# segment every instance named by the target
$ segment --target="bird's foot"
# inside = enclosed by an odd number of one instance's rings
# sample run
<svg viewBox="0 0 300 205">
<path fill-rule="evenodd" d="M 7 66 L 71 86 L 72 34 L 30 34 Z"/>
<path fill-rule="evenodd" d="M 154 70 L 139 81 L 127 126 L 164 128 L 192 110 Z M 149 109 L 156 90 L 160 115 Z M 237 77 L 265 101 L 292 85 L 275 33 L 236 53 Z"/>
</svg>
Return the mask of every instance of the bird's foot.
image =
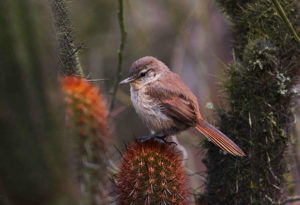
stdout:
<svg viewBox="0 0 300 205">
<path fill-rule="evenodd" d="M 137 141 L 142 143 L 151 139 L 155 137 L 151 135 L 152 136 L 142 136 L 136 137 L 136 139 Z"/>
<path fill-rule="evenodd" d="M 177 145 L 178 144 L 172 141 L 170 142 L 166 140 L 166 137 L 168 136 L 155 136 L 155 140 L 159 141 L 160 142 L 168 145 L 172 145 L 173 144 Z"/>
<path fill-rule="evenodd" d="M 170 142 L 166 140 L 166 138 L 167 136 L 152 135 L 150 136 L 144 136 L 136 137 L 136 139 L 137 141 L 142 143 L 151 139 L 153 139 L 161 143 L 169 145 L 175 144 L 176 145 L 178 144 L 172 141 Z"/>
</svg>

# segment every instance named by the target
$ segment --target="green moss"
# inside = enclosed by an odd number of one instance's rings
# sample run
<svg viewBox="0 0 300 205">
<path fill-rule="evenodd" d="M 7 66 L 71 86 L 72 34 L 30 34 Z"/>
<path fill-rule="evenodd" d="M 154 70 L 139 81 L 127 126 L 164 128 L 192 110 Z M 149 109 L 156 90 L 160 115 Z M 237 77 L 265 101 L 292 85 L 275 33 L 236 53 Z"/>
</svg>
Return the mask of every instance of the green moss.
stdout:
<svg viewBox="0 0 300 205">
<path fill-rule="evenodd" d="M 278 204 L 284 197 L 282 193 L 285 186 L 284 174 L 286 170 L 284 154 L 287 147 L 289 128 L 292 123 L 292 115 L 291 111 L 293 99 L 295 95 L 293 88 L 296 82 L 299 65 L 299 56 L 300 50 L 273 5 L 271 0 L 261 1 L 248 1 L 239 4 L 235 1 L 218 1 L 222 9 L 227 15 L 233 26 L 235 59 L 226 71 L 223 86 L 228 96 L 228 102 L 230 109 L 226 110 L 219 108 L 218 113 L 220 119 L 219 124 L 220 129 L 237 143 L 248 154 L 244 159 L 221 154 L 218 149 L 209 143 L 205 143 L 208 150 L 204 163 L 206 163 L 208 176 L 206 185 L 207 191 L 202 197 L 210 204 Z M 281 3 L 289 18 L 294 24 L 298 23 L 294 1 L 290 0 L 282 0 Z"/>
</svg>

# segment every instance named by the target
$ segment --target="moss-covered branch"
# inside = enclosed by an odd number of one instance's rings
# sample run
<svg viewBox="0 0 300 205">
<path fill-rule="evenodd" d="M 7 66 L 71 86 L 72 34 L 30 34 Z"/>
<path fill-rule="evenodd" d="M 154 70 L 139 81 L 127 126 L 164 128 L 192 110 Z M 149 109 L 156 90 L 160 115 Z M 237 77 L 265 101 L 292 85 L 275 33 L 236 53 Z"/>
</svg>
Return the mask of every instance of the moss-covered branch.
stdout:
<svg viewBox="0 0 300 205">
<path fill-rule="evenodd" d="M 300 50 L 294 39 L 294 35 L 289 32 L 285 22 L 278 14 L 271 0 L 257 1 L 218 0 L 220 7 L 228 17 L 232 24 L 234 39 L 234 46 L 235 60 L 226 71 L 225 76 L 224 89 L 228 96 L 227 100 L 230 110 L 219 109 L 218 114 L 220 118 L 219 126 L 221 130 L 235 141 L 248 155 L 244 158 L 235 158 L 221 153 L 211 144 L 207 143 L 208 151 L 204 161 L 208 169 L 207 190 L 203 197 L 210 204 L 279 204 L 285 200 L 284 190 L 285 186 L 284 175 L 286 171 L 285 153 L 289 139 L 290 128 L 292 124 L 292 109 L 295 93 L 293 88 L 297 81 L 297 73 L 299 73 L 299 56 Z M 281 0 L 280 3 L 287 17 L 297 29 L 299 25 L 297 6 L 293 0 Z"/>
</svg>

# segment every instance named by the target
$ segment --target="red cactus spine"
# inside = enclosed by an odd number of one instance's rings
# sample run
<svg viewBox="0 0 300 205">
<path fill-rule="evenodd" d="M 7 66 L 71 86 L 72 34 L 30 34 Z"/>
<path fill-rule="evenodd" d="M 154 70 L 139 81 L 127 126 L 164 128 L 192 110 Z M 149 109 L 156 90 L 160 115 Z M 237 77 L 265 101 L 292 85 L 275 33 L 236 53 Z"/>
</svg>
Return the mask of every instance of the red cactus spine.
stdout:
<svg viewBox="0 0 300 205">
<path fill-rule="evenodd" d="M 186 186 L 187 182 L 182 163 L 182 159 L 180 153 L 175 148 L 175 146 L 163 144 L 154 140 L 149 140 L 142 143 L 135 143 L 128 147 L 123 154 L 121 166 L 117 178 L 117 191 L 119 204 L 124 205 L 130 204 L 135 205 L 143 204 L 148 205 L 156 204 L 157 205 L 163 204 L 184 205 L 188 204 L 187 200 L 188 190 Z"/>
</svg>

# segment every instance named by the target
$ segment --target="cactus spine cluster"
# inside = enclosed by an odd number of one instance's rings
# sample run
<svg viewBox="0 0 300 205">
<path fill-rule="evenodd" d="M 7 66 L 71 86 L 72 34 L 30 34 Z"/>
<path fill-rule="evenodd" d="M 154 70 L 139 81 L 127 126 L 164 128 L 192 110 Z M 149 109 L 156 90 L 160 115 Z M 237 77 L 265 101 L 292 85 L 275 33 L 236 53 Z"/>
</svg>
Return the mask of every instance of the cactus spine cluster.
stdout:
<svg viewBox="0 0 300 205">
<path fill-rule="evenodd" d="M 180 153 L 176 150 L 175 146 L 160 143 L 154 140 L 150 140 L 142 143 L 135 142 L 126 149 L 122 157 L 122 163 L 117 178 L 117 191 L 119 204 L 126 205 L 132 204 L 133 205 L 144 204 L 148 205 L 171 204 L 183 205 L 188 204 L 187 200 L 188 190 L 186 186 L 187 181 L 184 173 L 184 169 L 182 165 L 182 159 Z"/>
</svg>

